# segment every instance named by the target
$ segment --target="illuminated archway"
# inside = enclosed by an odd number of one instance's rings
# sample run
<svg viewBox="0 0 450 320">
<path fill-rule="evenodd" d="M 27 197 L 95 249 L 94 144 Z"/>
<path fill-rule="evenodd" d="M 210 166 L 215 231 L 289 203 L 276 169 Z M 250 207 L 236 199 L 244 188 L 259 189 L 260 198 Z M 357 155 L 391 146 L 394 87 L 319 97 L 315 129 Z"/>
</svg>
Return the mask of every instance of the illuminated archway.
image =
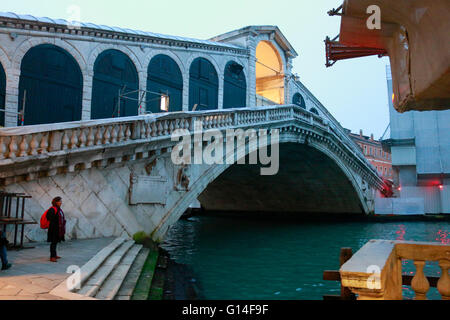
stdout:
<svg viewBox="0 0 450 320">
<path fill-rule="evenodd" d="M 272 104 L 284 104 L 284 70 L 282 60 L 278 51 L 269 41 L 261 41 L 256 48 L 256 95 L 262 97 L 266 100 L 263 105 L 274 103 Z"/>
</svg>

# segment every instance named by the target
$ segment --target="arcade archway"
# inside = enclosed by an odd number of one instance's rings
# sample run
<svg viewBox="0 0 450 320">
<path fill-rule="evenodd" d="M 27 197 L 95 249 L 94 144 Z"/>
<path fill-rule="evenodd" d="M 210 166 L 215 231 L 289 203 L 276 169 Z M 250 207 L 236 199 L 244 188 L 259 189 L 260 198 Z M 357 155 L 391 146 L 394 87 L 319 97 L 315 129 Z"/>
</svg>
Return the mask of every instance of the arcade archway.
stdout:
<svg viewBox="0 0 450 320">
<path fill-rule="evenodd" d="M 283 62 L 279 53 L 272 43 L 268 41 L 261 41 L 258 45 L 256 49 L 256 94 L 265 99 L 269 100 L 267 104 L 271 102 L 274 104 L 284 104 L 285 101 L 284 96 L 284 91 L 285 83 Z"/>
</svg>

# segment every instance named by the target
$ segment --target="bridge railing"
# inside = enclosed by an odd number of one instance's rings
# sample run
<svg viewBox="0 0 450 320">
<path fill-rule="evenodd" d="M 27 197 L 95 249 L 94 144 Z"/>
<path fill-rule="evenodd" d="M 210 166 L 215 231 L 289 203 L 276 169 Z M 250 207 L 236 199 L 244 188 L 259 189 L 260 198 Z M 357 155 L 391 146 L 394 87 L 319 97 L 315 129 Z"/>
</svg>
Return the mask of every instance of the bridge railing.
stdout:
<svg viewBox="0 0 450 320">
<path fill-rule="evenodd" d="M 129 142 L 133 140 L 167 138 L 177 129 L 184 129 L 194 132 L 194 121 L 202 121 L 203 130 L 214 129 L 264 127 L 294 120 L 322 130 L 334 136 L 357 158 L 364 163 L 368 163 L 363 155 L 345 135 L 327 120 L 296 105 L 276 106 L 190 112 L 177 112 L 165 114 L 155 114 L 123 118 L 119 118 L 39 125 L 0 129 L 0 162 L 13 161 L 19 158 L 23 158 L 94 147 L 106 147 L 110 145 Z"/>
<path fill-rule="evenodd" d="M 340 274 L 343 287 L 348 287 L 353 293 L 357 294 L 359 300 L 403 300 L 403 285 L 409 285 L 403 282 L 402 269 L 402 261 L 412 260 L 416 268 L 416 272 L 409 284 L 415 293 L 415 300 L 425 300 L 430 287 L 429 278 L 425 276 L 424 267 L 427 261 L 437 261 L 442 272 L 440 278 L 436 286 L 443 300 L 450 300 L 450 279 L 449 275 L 450 261 L 450 245 L 438 243 L 397 241 L 379 240 L 371 240 L 348 261 L 341 267 Z"/>
<path fill-rule="evenodd" d="M 40 155 L 52 152 L 71 150 L 95 146 L 102 146 L 142 139 L 147 139 L 170 136 L 176 129 L 186 129 L 193 132 L 194 128 L 194 121 L 202 121 L 203 130 L 239 127 L 248 127 L 296 119 L 327 130 L 327 125 L 323 119 L 301 108 L 293 106 L 275 106 L 273 107 L 237 109 L 207 111 L 197 112 L 179 112 L 167 114 L 157 114 L 116 119 L 110 119 L 83 121 L 9 128 L 0 128 L 0 160 L 11 159 Z"/>
</svg>

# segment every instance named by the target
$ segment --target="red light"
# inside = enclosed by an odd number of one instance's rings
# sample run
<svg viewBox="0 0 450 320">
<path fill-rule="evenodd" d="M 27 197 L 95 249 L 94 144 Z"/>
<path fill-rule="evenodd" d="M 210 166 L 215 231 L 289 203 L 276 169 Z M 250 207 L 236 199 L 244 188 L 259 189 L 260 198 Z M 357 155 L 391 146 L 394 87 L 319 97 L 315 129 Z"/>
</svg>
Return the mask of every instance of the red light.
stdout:
<svg viewBox="0 0 450 320">
<path fill-rule="evenodd" d="M 439 189 L 442 190 L 444 189 L 444 187 L 441 183 L 441 185 L 439 185 Z"/>
<path fill-rule="evenodd" d="M 402 189 L 400 185 L 398 188 L 398 191 L 401 191 Z"/>
</svg>

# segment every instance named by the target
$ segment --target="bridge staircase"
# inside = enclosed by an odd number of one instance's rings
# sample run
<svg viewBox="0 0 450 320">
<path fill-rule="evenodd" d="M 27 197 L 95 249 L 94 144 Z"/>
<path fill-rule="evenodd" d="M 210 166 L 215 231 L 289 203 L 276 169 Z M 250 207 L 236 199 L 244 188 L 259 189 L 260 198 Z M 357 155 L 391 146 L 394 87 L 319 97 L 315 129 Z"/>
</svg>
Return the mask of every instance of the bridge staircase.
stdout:
<svg viewBox="0 0 450 320">
<path fill-rule="evenodd" d="M 62 296 L 68 299 L 73 299 L 82 300 L 86 299 L 109 300 L 130 300 L 142 269 L 149 253 L 149 249 L 144 248 L 128 238 L 122 237 L 114 240 L 111 244 L 104 248 L 99 252 L 81 268 L 81 276 L 80 280 L 81 286 L 72 290 L 67 294 Z"/>
</svg>

